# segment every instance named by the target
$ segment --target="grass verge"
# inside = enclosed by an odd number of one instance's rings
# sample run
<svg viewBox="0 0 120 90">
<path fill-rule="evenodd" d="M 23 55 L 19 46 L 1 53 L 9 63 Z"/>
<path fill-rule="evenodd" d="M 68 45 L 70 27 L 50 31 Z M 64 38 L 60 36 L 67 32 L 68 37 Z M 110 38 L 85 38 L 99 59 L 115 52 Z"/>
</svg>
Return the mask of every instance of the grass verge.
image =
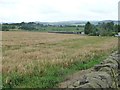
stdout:
<svg viewBox="0 0 120 90">
<path fill-rule="evenodd" d="M 94 57 L 90 58 L 87 60 L 81 61 L 77 61 L 70 65 L 71 66 L 65 67 L 61 67 L 60 65 L 54 66 L 48 66 L 46 67 L 46 71 L 44 72 L 39 72 L 39 69 L 37 68 L 35 68 L 34 72 L 32 74 L 28 75 L 29 74 L 23 75 L 22 75 L 19 73 L 13 72 L 9 74 L 9 77 L 5 78 L 7 76 L 3 75 L 3 87 L 6 88 L 27 88 L 27 87 L 31 88 L 35 87 L 36 88 L 50 88 L 57 87 L 57 84 L 63 81 L 64 81 L 65 77 L 66 76 L 73 73 L 78 71 L 80 70 L 84 70 L 92 67 L 97 64 L 98 64 L 107 57 L 110 53 L 108 54 L 109 53 L 105 54 L 107 53 L 103 53 L 101 54 L 94 55 Z M 4 80 L 5 79 L 7 80 Z"/>
</svg>

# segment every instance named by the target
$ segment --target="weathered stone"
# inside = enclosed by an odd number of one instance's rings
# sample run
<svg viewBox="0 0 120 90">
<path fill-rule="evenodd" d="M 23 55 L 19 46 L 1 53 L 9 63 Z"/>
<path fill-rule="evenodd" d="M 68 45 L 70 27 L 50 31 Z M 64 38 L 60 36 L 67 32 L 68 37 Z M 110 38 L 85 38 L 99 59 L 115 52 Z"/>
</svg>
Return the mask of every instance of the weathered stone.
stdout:
<svg viewBox="0 0 120 90">
<path fill-rule="evenodd" d="M 117 70 L 118 68 L 118 64 L 114 64 L 108 63 L 107 64 L 99 65 L 95 65 L 94 68 L 95 71 L 98 71 L 102 68 L 107 67 L 112 68 Z"/>
<path fill-rule="evenodd" d="M 105 81 L 106 79 L 106 82 L 111 88 L 112 84 L 112 79 L 111 75 L 106 72 L 99 72 L 99 76 L 101 77 L 102 81 L 104 80 Z"/>
<path fill-rule="evenodd" d="M 88 84 L 81 85 L 75 88 L 89 88 L 90 89 L 91 87 L 91 90 L 95 90 L 93 88 L 95 87 L 92 87 L 90 83 L 86 83 Z"/>
<path fill-rule="evenodd" d="M 107 67 L 102 67 L 99 71 L 107 72 L 108 74 L 112 75 L 112 73 L 111 68 Z"/>
<path fill-rule="evenodd" d="M 84 75 L 82 79 L 80 79 L 80 85 L 82 85 L 90 82 L 88 81 L 86 76 Z"/>
<path fill-rule="evenodd" d="M 94 83 L 94 82 L 98 84 L 99 86 L 100 84 L 102 88 L 106 88 L 110 86 L 109 85 L 112 85 L 112 80 L 109 78 L 111 78 L 109 74 L 105 72 L 93 72 L 91 73 L 86 75 L 87 79 L 89 82 L 90 83 Z M 109 83 L 110 84 L 108 84 L 108 83 Z"/>
<path fill-rule="evenodd" d="M 117 59 L 119 58 L 118 55 L 115 53 L 114 53 L 110 56 L 109 57 L 109 58 L 105 60 L 100 64 L 99 65 L 95 65 L 93 70 L 91 70 L 91 73 L 89 73 L 83 76 L 82 79 L 79 80 L 74 83 L 73 86 L 70 87 L 73 88 L 71 87 L 78 88 L 80 88 L 80 90 L 83 88 L 89 88 L 89 90 L 98 90 L 99 87 L 99 90 L 105 90 L 109 89 L 108 88 L 112 90 L 112 88 L 116 88 L 115 89 L 119 86 L 120 88 L 120 60 Z M 107 89 L 105 89 L 106 87 Z"/>
<path fill-rule="evenodd" d="M 88 81 L 89 81 L 88 77 L 93 78 L 102 79 L 98 76 L 99 74 L 99 72 L 92 72 L 88 74 L 86 74 L 86 76 Z"/>
<path fill-rule="evenodd" d="M 114 56 L 109 57 L 113 60 L 118 61 L 118 55 L 116 55 Z"/>
<path fill-rule="evenodd" d="M 118 70 L 118 86 L 120 89 L 120 70 Z"/>
<path fill-rule="evenodd" d="M 95 71 L 99 71 L 101 68 L 102 67 L 104 66 L 102 65 L 95 65 L 94 68 Z"/>
<path fill-rule="evenodd" d="M 119 69 L 118 68 L 118 64 L 114 64 L 108 63 L 103 65 L 107 66 L 105 67 L 109 67 L 115 70 Z"/>
<path fill-rule="evenodd" d="M 72 85 L 71 85 L 67 88 L 76 88 Z"/>
<path fill-rule="evenodd" d="M 80 81 L 76 81 L 73 85 L 75 87 L 79 86 L 80 85 Z"/>
<path fill-rule="evenodd" d="M 112 59 L 113 58 L 109 58 L 105 60 L 104 59 L 103 64 L 110 63 L 114 64 L 118 64 L 117 61 Z"/>
<path fill-rule="evenodd" d="M 95 78 L 91 78 L 90 85 L 91 83 L 92 87 L 97 88 L 106 88 L 107 84 L 106 86 L 106 83 L 99 79 Z"/>
</svg>

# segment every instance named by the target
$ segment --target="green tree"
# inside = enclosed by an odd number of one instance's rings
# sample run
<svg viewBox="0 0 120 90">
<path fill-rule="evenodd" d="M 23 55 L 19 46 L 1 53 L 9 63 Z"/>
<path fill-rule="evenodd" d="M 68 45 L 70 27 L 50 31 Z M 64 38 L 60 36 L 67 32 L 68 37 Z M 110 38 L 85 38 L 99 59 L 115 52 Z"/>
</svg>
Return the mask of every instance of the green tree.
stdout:
<svg viewBox="0 0 120 90">
<path fill-rule="evenodd" d="M 120 25 L 118 25 L 118 32 L 120 32 Z"/>
<path fill-rule="evenodd" d="M 117 25 L 117 23 L 114 27 L 115 32 L 120 32 L 120 25 Z"/>
<path fill-rule="evenodd" d="M 108 23 L 102 22 L 104 23 L 99 23 L 97 27 L 98 27 L 99 31 L 99 34 L 102 36 L 114 36 L 116 34 L 118 26 L 113 24 L 115 23 L 113 22 L 106 22 Z"/>
<path fill-rule="evenodd" d="M 89 22 L 87 22 L 85 26 L 84 32 L 86 33 L 84 34 L 91 34 L 93 30 L 93 27 L 91 23 Z"/>
<path fill-rule="evenodd" d="M 2 31 L 9 31 L 9 27 L 6 25 L 2 25 Z"/>
<path fill-rule="evenodd" d="M 106 25 L 107 29 L 113 31 L 114 29 L 114 23 L 112 22 L 108 22 Z"/>
</svg>

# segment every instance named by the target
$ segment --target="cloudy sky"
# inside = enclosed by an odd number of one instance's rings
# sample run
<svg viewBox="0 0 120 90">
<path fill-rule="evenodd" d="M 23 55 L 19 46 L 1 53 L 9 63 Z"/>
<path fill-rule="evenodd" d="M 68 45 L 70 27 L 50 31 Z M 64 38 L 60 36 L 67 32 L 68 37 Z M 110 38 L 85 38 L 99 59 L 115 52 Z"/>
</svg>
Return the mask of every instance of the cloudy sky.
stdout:
<svg viewBox="0 0 120 90">
<path fill-rule="evenodd" d="M 0 0 L 0 22 L 19 22 L 26 21 L 24 22 L 35 21 L 40 21 L 44 22 L 49 21 L 49 22 L 60 21 L 79 20 L 88 20 L 86 21 L 95 20 L 117 20 L 118 18 L 118 1 L 120 0 Z"/>
</svg>

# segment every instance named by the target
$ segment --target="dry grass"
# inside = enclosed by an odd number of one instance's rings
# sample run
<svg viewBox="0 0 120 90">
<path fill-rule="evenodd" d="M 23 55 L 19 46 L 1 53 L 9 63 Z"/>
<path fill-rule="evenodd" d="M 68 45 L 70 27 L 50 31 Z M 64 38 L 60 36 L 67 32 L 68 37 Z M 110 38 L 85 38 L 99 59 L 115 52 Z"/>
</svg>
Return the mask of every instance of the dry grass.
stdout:
<svg viewBox="0 0 120 90">
<path fill-rule="evenodd" d="M 6 73 L 15 72 L 13 71 L 23 74 L 29 73 L 30 74 L 34 71 L 35 67 L 39 68 L 40 72 L 41 70 L 45 70 L 45 67 L 48 65 L 60 65 L 64 67 L 66 67 L 77 60 L 83 60 L 86 58 L 94 56 L 95 54 L 99 54 L 102 52 L 107 52 L 112 49 L 117 47 L 117 38 L 113 37 L 102 37 L 84 36 L 77 35 L 55 34 L 50 33 L 32 32 L 2 32 L 3 36 L 3 41 L 2 39 L 3 47 L 3 62 L 2 60 L 3 66 L 3 73 Z"/>
</svg>

